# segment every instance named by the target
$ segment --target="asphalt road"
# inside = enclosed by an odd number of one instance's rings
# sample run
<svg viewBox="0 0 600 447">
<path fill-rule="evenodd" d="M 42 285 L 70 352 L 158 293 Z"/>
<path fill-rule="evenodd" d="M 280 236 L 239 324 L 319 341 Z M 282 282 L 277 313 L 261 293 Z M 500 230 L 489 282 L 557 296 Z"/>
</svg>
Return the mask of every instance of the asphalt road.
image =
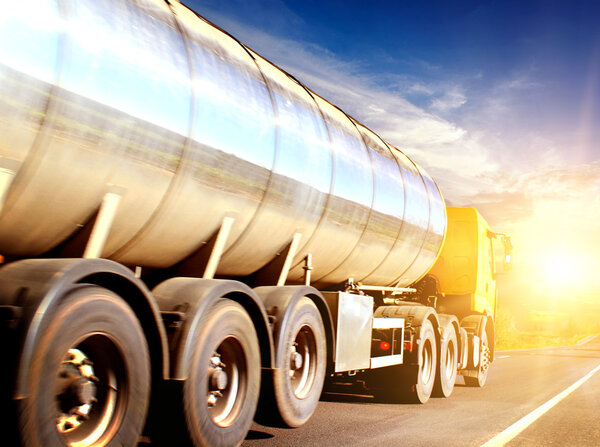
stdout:
<svg viewBox="0 0 600 447">
<path fill-rule="evenodd" d="M 600 446 L 600 371 L 596 371 L 582 384 L 565 397 L 560 394 L 600 365 L 600 335 L 584 343 L 571 347 L 499 352 L 489 374 L 486 387 L 479 389 L 465 387 L 459 376 L 453 395 L 446 399 L 433 398 L 426 405 L 392 404 L 379 402 L 367 394 L 325 394 L 311 419 L 304 426 L 294 429 L 279 429 L 254 424 L 242 446 L 247 447 L 300 446 L 479 446 L 491 440 L 492 445 L 526 446 Z M 505 438 L 498 435 L 523 418 L 521 432 L 510 431 Z M 532 422 L 533 412 L 549 401 L 548 410 Z"/>
</svg>

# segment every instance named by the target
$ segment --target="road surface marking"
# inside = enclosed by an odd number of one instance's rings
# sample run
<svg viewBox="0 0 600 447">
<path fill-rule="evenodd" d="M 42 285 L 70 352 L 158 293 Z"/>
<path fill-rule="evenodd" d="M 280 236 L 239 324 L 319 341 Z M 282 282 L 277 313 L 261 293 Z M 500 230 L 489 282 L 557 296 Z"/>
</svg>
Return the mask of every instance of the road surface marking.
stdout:
<svg viewBox="0 0 600 447">
<path fill-rule="evenodd" d="M 581 345 L 586 343 L 597 337 L 597 335 L 591 335 L 579 341 L 576 345 Z"/>
<path fill-rule="evenodd" d="M 599 365 L 587 374 L 557 395 L 536 409 L 513 424 L 490 440 L 480 446 L 482 447 L 499 447 L 505 445 L 534 422 L 593 376 L 596 372 L 600 371 L 600 365 Z"/>
<path fill-rule="evenodd" d="M 499 359 L 508 358 L 511 356 L 507 355 L 502 355 L 504 356 L 497 356 L 496 359 Z"/>
</svg>

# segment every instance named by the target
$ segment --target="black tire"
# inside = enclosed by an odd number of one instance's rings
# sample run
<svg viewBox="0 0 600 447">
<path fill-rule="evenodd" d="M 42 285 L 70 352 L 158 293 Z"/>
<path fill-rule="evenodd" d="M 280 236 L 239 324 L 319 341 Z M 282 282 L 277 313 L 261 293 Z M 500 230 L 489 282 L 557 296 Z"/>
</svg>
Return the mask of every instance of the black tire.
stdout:
<svg viewBox="0 0 600 447">
<path fill-rule="evenodd" d="M 437 363 L 437 354 L 436 339 L 433 326 L 430 320 L 425 320 L 422 325 L 420 331 L 420 342 L 418 345 L 418 367 L 414 368 L 407 368 L 404 372 L 403 380 L 407 382 L 408 386 L 408 390 L 406 396 L 406 401 L 414 403 L 419 403 L 423 404 L 427 402 L 431 396 L 435 380 Z"/>
<path fill-rule="evenodd" d="M 147 344 L 140 324 L 130 307 L 120 297 L 105 289 L 90 285 L 78 285 L 67 293 L 49 324 L 42 331 L 39 344 L 34 347 L 33 360 L 28 376 L 29 396 L 19 403 L 19 424 L 23 446 L 92 445 L 136 445 L 146 418 L 150 387 L 150 363 Z"/>
<path fill-rule="evenodd" d="M 464 381 L 466 386 L 471 387 L 482 387 L 486 384 L 490 364 L 491 362 L 491 353 L 487 333 L 484 329 L 482 336 L 482 349 L 480 355 L 480 360 L 479 365 L 476 371 L 476 377 L 464 376 Z"/>
<path fill-rule="evenodd" d="M 417 353 L 418 365 L 400 365 L 369 371 L 368 380 L 370 390 L 378 400 L 385 402 L 402 403 L 418 403 L 423 404 L 428 401 L 432 393 L 436 376 L 437 356 L 436 340 L 433 326 L 430 320 L 424 320 L 420 330 L 420 340 Z"/>
<path fill-rule="evenodd" d="M 326 370 L 326 335 L 321 316 L 314 302 L 306 297 L 302 297 L 289 312 L 287 324 L 275 342 L 278 355 L 276 359 L 276 368 L 273 374 L 273 381 L 271 391 L 276 404 L 277 412 L 271 412 L 267 417 L 269 423 L 291 427 L 298 427 L 304 424 L 314 412 L 318 403 L 322 391 Z M 268 414 L 270 409 L 265 410 Z"/>
<path fill-rule="evenodd" d="M 458 354 L 458 346 L 456 333 L 452 324 L 446 327 L 440 340 L 439 359 L 435 383 L 433 391 L 433 395 L 437 397 L 449 397 L 452 393 L 455 383 L 457 374 Z"/>
<path fill-rule="evenodd" d="M 183 405 L 188 432 L 195 446 L 232 446 L 239 445 L 245 437 L 254 417 L 258 400 L 260 384 L 260 354 L 257 336 L 252 321 L 242 306 L 231 300 L 219 299 L 203 317 L 196 338 L 197 342 L 196 349 L 191 360 L 188 378 L 183 385 Z"/>
</svg>

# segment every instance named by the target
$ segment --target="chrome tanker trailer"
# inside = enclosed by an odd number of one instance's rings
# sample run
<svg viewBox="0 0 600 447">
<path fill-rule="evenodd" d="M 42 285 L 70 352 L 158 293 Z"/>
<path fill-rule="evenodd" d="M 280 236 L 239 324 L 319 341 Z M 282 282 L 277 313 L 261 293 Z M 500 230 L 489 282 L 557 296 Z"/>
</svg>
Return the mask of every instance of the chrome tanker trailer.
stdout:
<svg viewBox="0 0 600 447">
<path fill-rule="evenodd" d="M 238 445 L 255 417 L 263 422 L 300 426 L 313 414 L 324 384 L 359 379 L 376 395 L 425 402 L 433 392 L 449 396 L 458 370 L 470 384 L 482 386 L 493 354 L 493 302 L 473 291 L 446 295 L 435 275 L 427 275 L 441 252 L 448 220 L 442 196 L 432 178 L 401 152 L 286 73 L 175 0 L 38 0 L 3 4 L 0 18 L 0 329 L 2 336 L 2 421 L 13 443 L 31 446 L 135 445 L 145 426 L 155 445 L 163 434 L 188 436 L 195 445 Z M 484 277 L 476 261 L 474 274 Z"/>
</svg>

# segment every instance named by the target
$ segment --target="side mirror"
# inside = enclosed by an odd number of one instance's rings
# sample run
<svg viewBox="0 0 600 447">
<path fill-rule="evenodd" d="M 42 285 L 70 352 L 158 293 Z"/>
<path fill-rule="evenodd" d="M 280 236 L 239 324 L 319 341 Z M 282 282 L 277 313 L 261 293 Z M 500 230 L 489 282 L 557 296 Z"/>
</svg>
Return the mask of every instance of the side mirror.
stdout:
<svg viewBox="0 0 600 447">
<path fill-rule="evenodd" d="M 501 237 L 501 241 L 504 249 L 504 271 L 509 271 L 512 267 L 512 258 L 511 258 L 513 246 L 512 241 L 510 237 L 505 235 L 498 235 Z"/>
<path fill-rule="evenodd" d="M 489 230 L 488 234 L 494 246 L 494 252 L 495 274 L 502 274 L 512 269 L 512 251 L 513 247 L 511 238 L 504 234 L 494 233 Z"/>
</svg>

